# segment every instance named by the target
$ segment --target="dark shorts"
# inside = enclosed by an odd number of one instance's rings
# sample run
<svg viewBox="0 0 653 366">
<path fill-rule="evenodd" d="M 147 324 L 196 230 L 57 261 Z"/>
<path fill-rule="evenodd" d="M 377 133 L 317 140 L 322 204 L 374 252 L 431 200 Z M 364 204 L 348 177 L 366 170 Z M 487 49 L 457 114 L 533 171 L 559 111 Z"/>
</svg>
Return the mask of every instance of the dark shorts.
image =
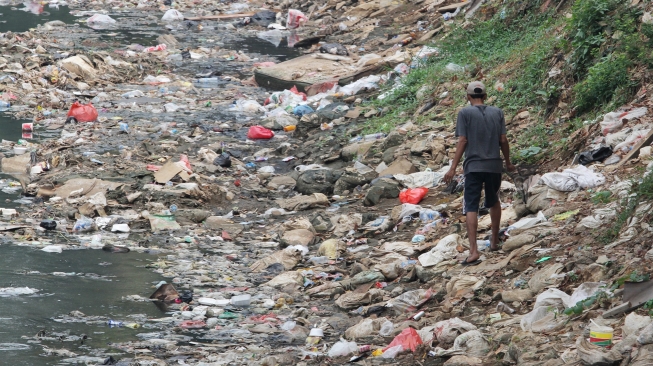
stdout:
<svg viewBox="0 0 653 366">
<path fill-rule="evenodd" d="M 490 208 L 496 204 L 499 200 L 499 193 L 502 174 L 500 173 L 493 173 L 471 172 L 465 175 L 464 190 L 463 211 L 464 215 L 468 212 L 478 212 L 483 185 L 485 188 L 485 207 Z"/>
</svg>

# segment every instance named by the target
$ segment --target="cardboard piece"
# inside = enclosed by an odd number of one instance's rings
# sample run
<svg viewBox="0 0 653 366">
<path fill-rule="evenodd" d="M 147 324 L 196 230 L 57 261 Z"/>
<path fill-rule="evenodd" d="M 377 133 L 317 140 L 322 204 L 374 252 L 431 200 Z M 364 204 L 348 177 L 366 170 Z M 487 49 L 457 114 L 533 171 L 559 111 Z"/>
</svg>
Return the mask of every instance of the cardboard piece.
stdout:
<svg viewBox="0 0 653 366">
<path fill-rule="evenodd" d="M 154 173 L 154 178 L 157 183 L 164 184 L 169 181 L 177 175 L 184 171 L 182 167 L 174 162 L 168 162 L 160 169 Z M 187 180 L 188 178 L 184 179 Z"/>
</svg>

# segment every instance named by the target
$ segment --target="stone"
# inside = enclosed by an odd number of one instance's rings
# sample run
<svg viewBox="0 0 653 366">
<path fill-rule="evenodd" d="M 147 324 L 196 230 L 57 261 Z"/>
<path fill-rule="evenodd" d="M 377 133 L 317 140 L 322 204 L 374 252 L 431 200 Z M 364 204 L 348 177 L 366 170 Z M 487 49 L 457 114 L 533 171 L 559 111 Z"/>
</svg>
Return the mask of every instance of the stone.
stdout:
<svg viewBox="0 0 653 366">
<path fill-rule="evenodd" d="M 309 195 L 315 193 L 332 194 L 333 192 L 334 184 L 339 177 L 332 170 L 326 169 L 317 169 L 313 170 L 308 170 L 301 173 L 300 174 L 297 180 L 295 188 L 296 191 L 305 195 Z"/>
<path fill-rule="evenodd" d="M 528 118 L 530 115 L 531 114 L 527 111 L 524 111 L 520 113 L 517 116 L 518 118 L 523 120 L 524 119 Z"/>
<path fill-rule="evenodd" d="M 389 148 L 401 145 L 405 140 L 406 136 L 399 133 L 399 132 L 395 131 L 391 131 L 386 137 L 381 146 L 381 150 L 385 150 Z"/>
<path fill-rule="evenodd" d="M 331 230 L 333 226 L 333 225 L 330 220 L 324 218 L 320 215 L 316 215 L 311 221 L 311 225 L 312 224 L 314 229 L 318 232 L 326 232 Z"/>
<path fill-rule="evenodd" d="M 368 191 L 365 196 L 363 204 L 366 206 L 374 206 L 379 203 L 380 200 L 384 192 L 383 188 L 379 186 L 372 186 Z"/>
<path fill-rule="evenodd" d="M 444 364 L 444 366 L 464 366 L 477 365 L 481 365 L 483 361 L 479 358 L 475 357 L 471 357 L 462 355 L 456 355 L 447 360 Z"/>
<path fill-rule="evenodd" d="M 366 155 L 370 149 L 372 145 L 374 145 L 375 141 L 371 141 L 369 142 L 364 142 L 351 144 L 344 147 L 341 152 L 340 157 L 345 161 L 354 161 L 357 157 Z"/>
<path fill-rule="evenodd" d="M 386 149 L 384 149 L 382 156 L 382 161 L 386 164 L 391 164 L 395 159 L 395 154 L 396 152 L 399 148 L 399 146 L 395 146 L 397 147 L 393 147 Z"/>
<path fill-rule="evenodd" d="M 278 189 L 282 187 L 288 188 L 293 187 L 296 185 L 296 180 L 289 176 L 275 176 L 268 182 L 267 187 L 267 188 L 272 189 Z"/>
<path fill-rule="evenodd" d="M 534 299 L 534 293 L 529 289 L 519 289 L 506 291 L 501 292 L 502 301 L 508 303 L 516 301 L 521 302 Z"/>
<path fill-rule="evenodd" d="M 374 174 L 366 175 L 361 174 L 354 170 L 346 169 L 340 177 L 335 183 L 333 189 L 333 193 L 337 195 L 342 195 L 344 191 L 350 191 L 358 186 L 361 186 L 369 183 L 376 174 L 375 172 L 371 172 Z"/>
<path fill-rule="evenodd" d="M 406 175 L 417 172 L 417 168 L 407 159 L 402 157 L 396 160 L 386 169 L 379 174 L 379 176 L 402 174 Z"/>
</svg>

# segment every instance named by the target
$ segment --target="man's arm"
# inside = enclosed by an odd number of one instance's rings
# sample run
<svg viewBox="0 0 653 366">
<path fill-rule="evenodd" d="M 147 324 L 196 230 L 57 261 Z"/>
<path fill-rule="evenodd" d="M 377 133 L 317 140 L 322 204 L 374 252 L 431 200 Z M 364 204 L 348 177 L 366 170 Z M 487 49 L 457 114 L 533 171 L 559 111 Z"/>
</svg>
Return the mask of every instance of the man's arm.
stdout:
<svg viewBox="0 0 653 366">
<path fill-rule="evenodd" d="M 467 140 L 466 136 L 459 136 L 453 161 L 451 165 L 450 170 L 445 174 L 444 179 L 444 183 L 450 183 L 455 175 L 456 169 L 459 163 L 466 148 Z"/>
<path fill-rule="evenodd" d="M 511 164 L 510 158 L 510 154 L 509 143 L 506 135 L 502 134 L 500 137 L 500 144 L 501 150 L 503 154 L 506 165 L 507 170 L 510 172 L 514 171 L 516 169 L 514 165 Z"/>
</svg>

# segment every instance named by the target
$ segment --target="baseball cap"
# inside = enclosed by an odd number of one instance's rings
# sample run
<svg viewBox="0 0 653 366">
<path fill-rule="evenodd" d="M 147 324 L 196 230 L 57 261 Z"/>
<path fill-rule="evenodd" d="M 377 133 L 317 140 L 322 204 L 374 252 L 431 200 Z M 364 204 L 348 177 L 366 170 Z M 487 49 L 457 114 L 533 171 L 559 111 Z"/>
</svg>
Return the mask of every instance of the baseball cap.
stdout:
<svg viewBox="0 0 653 366">
<path fill-rule="evenodd" d="M 486 89 L 484 84 L 479 81 L 473 81 L 468 84 L 467 89 L 467 94 L 471 95 L 476 94 L 486 94 Z"/>
</svg>

